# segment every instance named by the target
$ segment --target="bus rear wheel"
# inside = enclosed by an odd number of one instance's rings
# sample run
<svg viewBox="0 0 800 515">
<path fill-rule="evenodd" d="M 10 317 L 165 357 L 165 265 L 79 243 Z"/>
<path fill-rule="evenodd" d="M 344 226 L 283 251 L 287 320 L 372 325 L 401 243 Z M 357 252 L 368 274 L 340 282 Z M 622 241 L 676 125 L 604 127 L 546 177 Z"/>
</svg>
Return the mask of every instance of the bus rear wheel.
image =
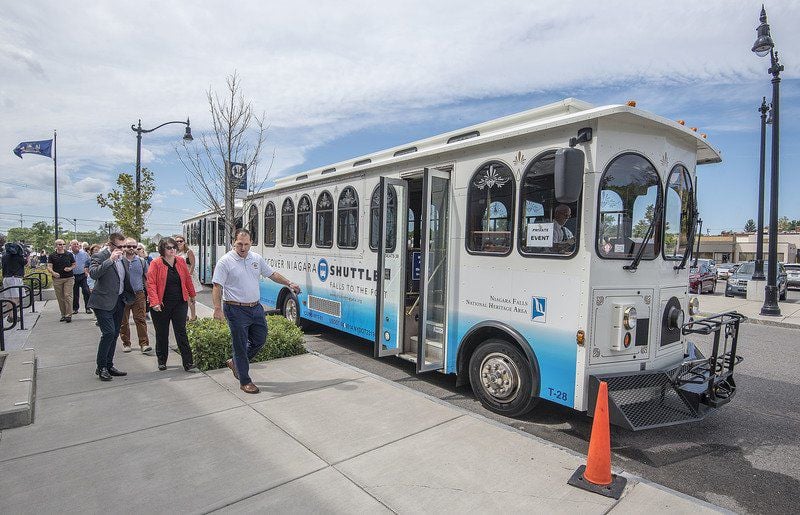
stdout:
<svg viewBox="0 0 800 515">
<path fill-rule="evenodd" d="M 285 318 L 294 324 L 298 326 L 300 325 L 299 307 L 298 304 L 297 299 L 293 294 L 289 294 L 285 297 L 282 311 Z"/>
<path fill-rule="evenodd" d="M 472 390 L 483 406 L 493 412 L 510 417 L 523 415 L 534 407 L 538 399 L 532 395 L 534 379 L 531 366 L 525 356 L 513 345 L 501 339 L 489 339 L 480 345 L 473 354 L 469 363 L 469 374 Z"/>
</svg>

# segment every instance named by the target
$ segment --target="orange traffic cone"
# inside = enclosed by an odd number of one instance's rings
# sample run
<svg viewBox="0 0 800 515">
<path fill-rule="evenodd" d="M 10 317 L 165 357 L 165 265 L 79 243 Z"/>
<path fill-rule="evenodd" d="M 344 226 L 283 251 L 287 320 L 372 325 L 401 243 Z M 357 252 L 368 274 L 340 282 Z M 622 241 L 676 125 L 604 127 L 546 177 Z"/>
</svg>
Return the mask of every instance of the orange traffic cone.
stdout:
<svg viewBox="0 0 800 515">
<path fill-rule="evenodd" d="M 601 381 L 595 406 L 594 416 L 587 460 L 587 464 L 580 466 L 569 480 L 568 484 L 609 497 L 619 499 L 627 482 L 626 478 L 611 473 L 610 428 L 608 402 L 608 387 L 606 381 Z"/>
</svg>

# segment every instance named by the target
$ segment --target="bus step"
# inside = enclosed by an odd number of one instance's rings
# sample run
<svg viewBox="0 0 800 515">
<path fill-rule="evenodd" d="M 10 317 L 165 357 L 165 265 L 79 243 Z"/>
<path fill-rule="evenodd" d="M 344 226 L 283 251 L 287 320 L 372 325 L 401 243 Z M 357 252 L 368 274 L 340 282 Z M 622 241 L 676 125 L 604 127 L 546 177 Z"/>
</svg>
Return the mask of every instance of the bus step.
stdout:
<svg viewBox="0 0 800 515">
<path fill-rule="evenodd" d="M 427 340 L 426 342 L 425 357 L 429 360 L 437 361 L 441 361 L 443 357 L 443 347 L 442 343 L 435 341 Z M 411 336 L 410 339 L 415 349 L 417 349 L 418 343 L 418 336 Z M 416 354 L 414 354 L 414 362 L 416 362 Z M 401 355 L 402 358 L 406 355 Z"/>
<path fill-rule="evenodd" d="M 642 430 L 679 424 L 703 419 L 705 413 L 693 399 L 676 388 L 666 371 L 643 371 L 635 373 L 622 373 L 591 375 L 589 385 L 589 415 L 593 414 L 600 381 L 605 381 L 608 385 L 609 416 L 612 424 L 634 431 Z"/>
</svg>

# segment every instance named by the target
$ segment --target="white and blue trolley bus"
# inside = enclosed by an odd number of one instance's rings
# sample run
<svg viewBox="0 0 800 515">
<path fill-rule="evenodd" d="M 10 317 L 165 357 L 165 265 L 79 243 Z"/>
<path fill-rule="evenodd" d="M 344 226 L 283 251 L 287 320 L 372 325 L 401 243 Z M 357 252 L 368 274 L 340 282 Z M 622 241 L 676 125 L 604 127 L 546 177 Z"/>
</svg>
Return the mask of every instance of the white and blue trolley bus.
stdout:
<svg viewBox="0 0 800 515">
<path fill-rule="evenodd" d="M 688 293 L 688 262 L 696 232 L 695 166 L 722 161 L 719 152 L 693 129 L 628 105 L 593 106 L 571 98 L 553 104 L 276 180 L 275 186 L 246 198 L 243 212 L 244 226 L 251 231 L 254 251 L 261 253 L 276 270 L 303 287 L 299 296 L 268 280 L 261 283 L 261 302 L 295 321 L 311 320 L 373 342 L 375 357 L 397 356 L 416 363 L 417 371 L 456 374 L 458 383 L 469 382 L 478 399 L 491 411 L 511 416 L 523 415 L 541 398 L 592 414 L 598 381 L 608 381 L 611 422 L 634 430 L 698 420 L 733 397 L 739 315 L 730 313 L 696 321 L 698 304 Z M 185 221 L 186 233 L 201 257 L 201 274 L 208 282 L 216 258 L 220 256 L 218 225 L 207 213 Z M 706 359 L 685 338 L 692 333 L 714 334 L 714 351 Z"/>
</svg>

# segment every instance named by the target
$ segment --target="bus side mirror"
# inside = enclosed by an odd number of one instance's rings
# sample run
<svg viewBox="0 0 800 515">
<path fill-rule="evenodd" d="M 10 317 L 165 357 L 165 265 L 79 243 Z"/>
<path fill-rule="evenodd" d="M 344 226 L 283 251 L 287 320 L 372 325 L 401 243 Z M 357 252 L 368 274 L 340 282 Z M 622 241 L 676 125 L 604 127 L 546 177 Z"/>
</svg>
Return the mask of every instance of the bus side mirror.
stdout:
<svg viewBox="0 0 800 515">
<path fill-rule="evenodd" d="M 555 155 L 554 176 L 555 195 L 557 202 L 564 204 L 576 202 L 579 199 L 582 188 L 584 165 L 584 152 L 575 148 L 562 148 L 557 150 Z"/>
</svg>

